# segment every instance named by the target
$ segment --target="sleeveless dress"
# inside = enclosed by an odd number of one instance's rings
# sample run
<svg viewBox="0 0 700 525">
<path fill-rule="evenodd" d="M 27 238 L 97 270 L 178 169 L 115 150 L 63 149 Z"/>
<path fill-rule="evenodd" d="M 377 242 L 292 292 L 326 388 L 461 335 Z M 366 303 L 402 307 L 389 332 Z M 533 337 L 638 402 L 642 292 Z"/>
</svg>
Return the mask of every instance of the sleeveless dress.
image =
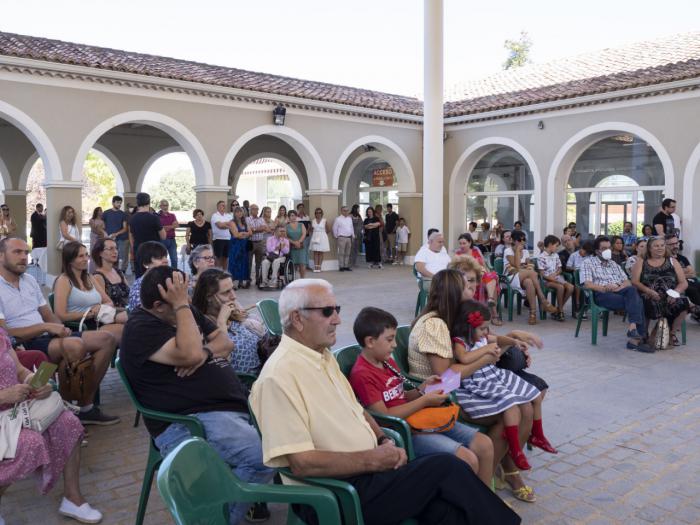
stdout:
<svg viewBox="0 0 700 525">
<path fill-rule="evenodd" d="M 540 391 L 511 371 L 499 368 L 494 365 L 487 365 L 476 371 L 472 376 L 462 380 L 460 388 L 455 391 L 458 403 L 470 418 L 476 419 L 499 414 L 514 406 L 531 402 L 539 396 Z M 488 344 L 486 338 L 482 338 L 470 348 L 462 338 L 454 338 L 453 342 L 464 344 L 470 352 Z"/>
<path fill-rule="evenodd" d="M 228 270 L 234 280 L 241 281 L 246 281 L 250 280 L 250 268 L 248 262 L 248 252 L 247 247 L 248 239 L 238 239 L 231 235 L 229 251 L 228 266 Z M 244 232 L 248 230 L 245 225 L 241 226 L 235 223 L 238 232 Z"/>
<path fill-rule="evenodd" d="M 15 458 L 0 460 L 0 486 L 6 486 L 26 478 L 35 472 L 39 491 L 43 495 L 48 493 L 60 477 L 70 454 L 82 439 L 84 430 L 79 420 L 70 411 L 65 411 L 42 433 L 23 428 L 20 432 Z M 0 330 L 0 390 L 18 384 L 16 365 L 9 352 L 10 342 L 5 331 Z M 0 405 L 0 411 L 12 408 L 10 404 Z"/>
<path fill-rule="evenodd" d="M 312 233 L 309 248 L 311 251 L 318 252 L 329 252 L 330 250 L 329 239 L 326 230 L 326 219 L 322 218 L 318 223 L 315 218 L 311 223 Z"/>
<path fill-rule="evenodd" d="M 129 287 L 121 270 L 115 268 L 121 280 L 121 282 L 115 284 L 109 281 L 106 275 L 99 271 L 94 272 L 103 278 L 105 283 L 105 290 L 106 294 L 112 301 L 115 307 L 126 307 L 129 300 Z"/>
<path fill-rule="evenodd" d="M 299 248 L 290 247 L 290 254 L 292 262 L 296 265 L 306 266 L 308 262 L 308 252 L 303 245 Z M 304 228 L 303 224 L 298 222 L 297 225 L 297 230 L 293 229 L 291 224 L 287 224 L 286 230 L 288 238 L 292 241 L 297 241 L 301 238 Z"/>
<path fill-rule="evenodd" d="M 642 271 L 640 278 L 641 283 L 657 292 L 661 296 L 661 301 L 656 301 L 643 296 L 643 300 L 645 308 L 645 316 L 649 319 L 658 319 L 665 316 L 670 324 L 684 311 L 688 310 L 689 306 L 688 299 L 684 296 L 672 303 L 668 302 L 667 290 L 673 289 L 678 285 L 677 278 L 673 265 L 670 258 L 666 258 L 660 267 L 654 267 L 648 264 L 647 259 L 644 260 Z"/>
</svg>

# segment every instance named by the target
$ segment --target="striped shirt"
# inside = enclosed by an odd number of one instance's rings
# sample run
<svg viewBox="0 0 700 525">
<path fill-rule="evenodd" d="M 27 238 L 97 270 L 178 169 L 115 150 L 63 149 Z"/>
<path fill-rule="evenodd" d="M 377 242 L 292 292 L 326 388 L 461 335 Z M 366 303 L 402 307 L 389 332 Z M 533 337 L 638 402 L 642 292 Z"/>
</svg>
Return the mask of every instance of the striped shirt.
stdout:
<svg viewBox="0 0 700 525">
<path fill-rule="evenodd" d="M 265 227 L 267 225 L 265 220 L 261 216 L 256 217 L 248 216 L 246 218 L 246 222 L 250 229 L 254 231 L 257 229 Z M 260 241 L 264 240 L 264 232 L 260 231 L 252 234 L 251 239 L 254 242 Z"/>
<path fill-rule="evenodd" d="M 629 279 L 624 271 L 617 263 L 612 260 L 604 261 L 598 256 L 592 256 L 585 259 L 581 265 L 580 274 L 580 279 L 581 283 L 592 282 L 599 286 L 618 285 Z"/>
</svg>

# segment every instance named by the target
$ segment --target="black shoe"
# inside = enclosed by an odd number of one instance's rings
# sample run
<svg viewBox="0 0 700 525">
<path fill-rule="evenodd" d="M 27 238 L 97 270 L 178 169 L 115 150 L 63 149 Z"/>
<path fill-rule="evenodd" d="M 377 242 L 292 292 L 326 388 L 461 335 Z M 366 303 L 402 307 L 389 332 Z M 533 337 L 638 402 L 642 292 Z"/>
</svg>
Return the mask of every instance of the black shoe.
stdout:
<svg viewBox="0 0 700 525">
<path fill-rule="evenodd" d="M 117 424 L 121 421 L 119 417 L 115 416 L 111 416 L 104 413 L 96 406 L 86 412 L 81 412 L 77 415 L 83 425 L 96 425 L 105 426 Z"/>
<path fill-rule="evenodd" d="M 655 349 L 646 343 L 642 342 L 638 343 L 634 343 L 628 340 L 626 347 L 627 349 L 634 350 L 644 353 L 655 353 Z"/>
<path fill-rule="evenodd" d="M 342 267 L 338 269 L 340 270 L 338 271 L 342 272 L 346 271 L 346 268 Z"/>
<path fill-rule="evenodd" d="M 271 515 L 266 503 L 254 503 L 249 509 L 245 517 L 246 521 L 254 523 L 263 522 L 268 520 Z"/>
<path fill-rule="evenodd" d="M 352 270 L 351 268 L 347 267 L 346 266 L 345 271 L 351 272 Z"/>
</svg>

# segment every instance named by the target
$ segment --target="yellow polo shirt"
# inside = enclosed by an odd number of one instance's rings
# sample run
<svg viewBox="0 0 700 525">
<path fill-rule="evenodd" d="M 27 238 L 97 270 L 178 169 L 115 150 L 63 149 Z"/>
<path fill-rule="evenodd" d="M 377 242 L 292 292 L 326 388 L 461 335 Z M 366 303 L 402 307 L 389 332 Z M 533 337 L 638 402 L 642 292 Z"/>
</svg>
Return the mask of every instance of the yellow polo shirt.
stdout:
<svg viewBox="0 0 700 525">
<path fill-rule="evenodd" d="M 249 401 L 260 428 L 262 436 L 263 462 L 270 467 L 285 467 L 289 465 L 285 455 L 313 450 L 340 452 L 354 452 L 372 449 L 377 446 L 376 436 L 364 416 L 364 410 L 357 401 L 349 383 L 341 371 L 335 359 L 327 348 L 320 354 L 283 334 L 280 344 L 265 365 L 253 386 Z"/>
</svg>

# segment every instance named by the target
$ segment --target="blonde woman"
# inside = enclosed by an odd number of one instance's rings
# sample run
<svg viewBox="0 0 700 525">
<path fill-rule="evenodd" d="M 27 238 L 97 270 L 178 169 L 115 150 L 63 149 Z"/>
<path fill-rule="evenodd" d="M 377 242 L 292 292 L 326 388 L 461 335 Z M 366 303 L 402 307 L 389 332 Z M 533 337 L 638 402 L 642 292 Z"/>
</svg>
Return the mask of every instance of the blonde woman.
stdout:
<svg viewBox="0 0 700 525">
<path fill-rule="evenodd" d="M 11 236 L 16 232 L 17 226 L 13 218 L 11 217 L 9 207 L 7 204 L 3 204 L 0 208 L 0 238 L 3 238 Z"/>
<path fill-rule="evenodd" d="M 59 217 L 59 233 L 60 241 L 63 241 L 62 245 L 69 242 L 80 242 L 80 231 L 77 225 L 77 220 L 75 211 L 72 206 L 67 205 L 62 208 Z"/>
<path fill-rule="evenodd" d="M 282 205 L 278 208 L 278 212 L 274 222 L 275 222 L 275 228 L 280 225 L 287 227 L 288 219 L 286 206 Z"/>
</svg>

